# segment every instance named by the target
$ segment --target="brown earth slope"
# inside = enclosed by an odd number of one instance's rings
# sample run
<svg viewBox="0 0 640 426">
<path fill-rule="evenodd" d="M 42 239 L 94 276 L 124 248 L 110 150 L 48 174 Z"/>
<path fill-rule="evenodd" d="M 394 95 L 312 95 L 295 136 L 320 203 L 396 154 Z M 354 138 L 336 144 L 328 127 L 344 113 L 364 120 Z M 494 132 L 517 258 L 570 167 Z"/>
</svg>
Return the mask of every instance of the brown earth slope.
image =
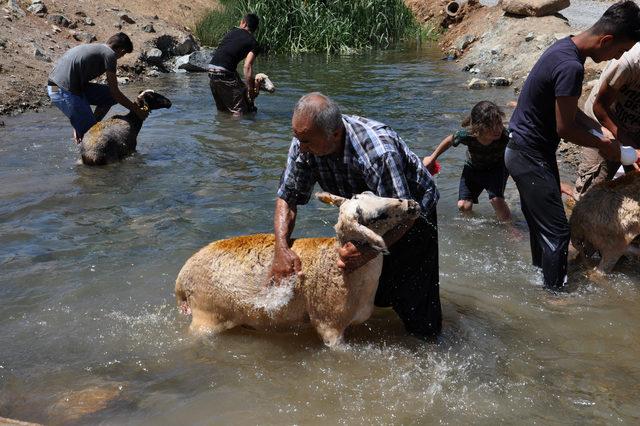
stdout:
<svg viewBox="0 0 640 426">
<path fill-rule="evenodd" d="M 149 0 L 112 0 L 105 2 L 88 2 L 81 0 L 43 0 L 48 12 L 42 18 L 26 10 L 32 0 L 16 2 L 21 10 L 13 10 L 6 4 L 0 11 L 0 115 L 22 111 L 49 103 L 45 93 L 46 78 L 57 58 L 70 48 L 94 37 L 97 42 L 104 42 L 111 35 L 122 30 L 130 36 L 134 44 L 134 53 L 125 56 L 118 62 L 126 68 L 118 70 L 120 75 L 134 64 L 144 43 L 161 35 L 184 36 L 206 11 L 219 5 L 216 0 L 181 0 L 170 2 L 160 2 Z M 62 14 L 70 23 L 69 27 L 53 17 Z M 144 27 L 151 24 L 156 32 L 145 32 Z M 121 14 L 125 14 L 131 19 L 123 18 Z"/>
</svg>

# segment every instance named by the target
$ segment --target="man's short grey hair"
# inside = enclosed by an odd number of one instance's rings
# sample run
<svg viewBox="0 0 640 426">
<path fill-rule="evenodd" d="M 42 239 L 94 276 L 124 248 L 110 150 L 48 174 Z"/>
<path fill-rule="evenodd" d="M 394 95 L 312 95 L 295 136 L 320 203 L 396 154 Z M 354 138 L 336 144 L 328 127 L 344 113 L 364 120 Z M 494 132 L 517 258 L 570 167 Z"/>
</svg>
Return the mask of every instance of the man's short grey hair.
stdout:
<svg viewBox="0 0 640 426">
<path fill-rule="evenodd" d="M 312 92 L 301 97 L 296 104 L 293 113 L 294 117 L 300 115 L 311 117 L 315 126 L 323 130 L 326 136 L 329 137 L 343 125 L 342 120 L 342 115 L 338 104 L 326 96 L 319 92 Z M 318 102 L 318 97 L 324 101 Z"/>
</svg>

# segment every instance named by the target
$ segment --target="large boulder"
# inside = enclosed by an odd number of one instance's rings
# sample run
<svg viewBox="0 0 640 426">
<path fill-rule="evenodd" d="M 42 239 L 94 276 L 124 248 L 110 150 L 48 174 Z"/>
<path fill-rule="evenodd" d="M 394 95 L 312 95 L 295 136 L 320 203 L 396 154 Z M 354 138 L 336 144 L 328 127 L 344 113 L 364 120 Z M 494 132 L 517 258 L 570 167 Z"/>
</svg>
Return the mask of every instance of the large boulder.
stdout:
<svg viewBox="0 0 640 426">
<path fill-rule="evenodd" d="M 142 60 L 150 64 L 160 64 L 163 60 L 163 53 L 160 49 L 156 48 L 151 48 L 142 52 L 141 57 Z"/>
<path fill-rule="evenodd" d="M 42 0 L 33 0 L 31 4 L 27 9 L 27 10 L 35 15 L 42 17 L 46 16 L 47 10 L 47 9 L 45 5 Z"/>
<path fill-rule="evenodd" d="M 187 55 L 181 56 L 176 59 L 176 69 L 180 69 L 185 70 L 191 72 L 207 72 L 209 63 L 213 55 L 214 49 L 204 48 Z"/>
<path fill-rule="evenodd" d="M 55 14 L 53 15 L 49 15 L 47 19 L 53 24 L 63 27 L 68 27 L 71 25 L 71 21 L 64 16 L 64 15 Z"/>
<path fill-rule="evenodd" d="M 188 34 L 178 39 L 173 49 L 173 55 L 180 56 L 187 55 L 199 49 L 199 47 L 197 43 L 191 34 Z"/>
<path fill-rule="evenodd" d="M 570 0 L 503 0 L 501 6 L 504 11 L 511 14 L 525 16 L 531 16 L 538 17 L 552 15 L 570 6 Z"/>
<path fill-rule="evenodd" d="M 16 0 L 8 0 L 6 6 L 9 12 L 13 13 L 14 15 L 18 17 L 22 17 L 26 16 L 26 13 L 22 10 L 18 1 Z"/>
<path fill-rule="evenodd" d="M 83 43 L 91 43 L 98 40 L 94 34 L 93 34 L 85 32 L 78 32 L 73 34 L 74 39 Z"/>
</svg>

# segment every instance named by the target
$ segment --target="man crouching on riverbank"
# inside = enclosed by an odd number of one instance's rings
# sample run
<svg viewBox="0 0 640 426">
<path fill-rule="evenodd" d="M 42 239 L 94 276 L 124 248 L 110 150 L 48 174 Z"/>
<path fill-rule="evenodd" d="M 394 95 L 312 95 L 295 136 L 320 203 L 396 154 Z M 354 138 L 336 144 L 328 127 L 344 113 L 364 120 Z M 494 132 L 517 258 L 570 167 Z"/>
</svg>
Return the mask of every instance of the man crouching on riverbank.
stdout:
<svg viewBox="0 0 640 426">
<path fill-rule="evenodd" d="M 357 116 L 342 115 L 337 104 L 318 92 L 305 95 L 296 104 L 292 120 L 294 136 L 278 191 L 274 217 L 274 227 L 276 243 L 271 275 L 276 282 L 301 271 L 301 260 L 291 249 L 291 234 L 294 228 L 298 206 L 308 202 L 316 181 L 327 192 L 347 198 L 366 191 L 382 197 L 413 199 L 420 204 L 422 213 L 412 226 L 390 230 L 383 238 L 391 253 L 384 257 L 383 267 L 375 299 L 375 306 L 393 307 L 409 332 L 420 337 L 431 338 L 441 331 L 441 309 L 439 296 L 438 239 L 436 209 L 439 194 L 430 175 L 420 160 L 391 128 L 384 124 Z M 347 273 L 351 273 L 379 254 L 369 246 L 355 245 L 349 242 L 339 249 L 338 267 Z"/>
<path fill-rule="evenodd" d="M 559 40 L 546 50 L 534 66 L 526 80 L 510 122 L 510 140 L 505 153 L 505 163 L 520 193 L 521 206 L 530 230 L 530 241 L 534 266 L 542 268 L 545 287 L 562 290 L 567 282 L 567 262 L 570 232 L 561 197 L 559 173 L 556 158 L 556 151 L 561 138 L 579 145 L 596 148 L 604 159 L 615 161 L 620 160 L 620 144 L 611 138 L 594 136 L 589 129 L 600 129 L 599 124 L 588 118 L 576 105 L 581 94 L 585 59 L 590 56 L 596 63 L 619 57 L 640 39 L 640 8 L 632 1 L 624 1 L 612 5 L 592 27 L 582 33 Z"/>
<path fill-rule="evenodd" d="M 53 104 L 61 110 L 69 119 L 74 129 L 74 138 L 76 143 L 80 143 L 84 135 L 94 124 L 103 119 L 113 105 L 117 103 L 132 111 L 143 120 L 148 116 L 148 112 L 143 110 L 127 98 L 119 89 L 116 75 L 117 65 L 117 60 L 133 50 L 133 45 L 129 37 L 122 32 L 109 37 L 106 44 L 82 44 L 71 49 L 58 60 L 48 78 L 48 94 Z M 105 73 L 107 85 L 90 82 Z M 95 111 L 91 110 L 91 105 L 96 105 Z"/>
</svg>

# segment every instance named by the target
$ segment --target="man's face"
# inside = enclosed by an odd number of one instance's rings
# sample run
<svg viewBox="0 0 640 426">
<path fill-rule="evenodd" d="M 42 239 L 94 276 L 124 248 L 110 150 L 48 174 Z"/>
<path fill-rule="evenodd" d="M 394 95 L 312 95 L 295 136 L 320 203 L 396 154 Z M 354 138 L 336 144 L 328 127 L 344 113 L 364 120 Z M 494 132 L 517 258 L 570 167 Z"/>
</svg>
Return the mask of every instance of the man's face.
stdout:
<svg viewBox="0 0 640 426">
<path fill-rule="evenodd" d="M 609 34 L 600 38 L 600 45 L 599 54 L 591 58 L 596 62 L 607 61 L 613 59 L 619 59 L 624 53 L 632 48 L 637 43 L 633 40 L 625 39 L 617 39 Z"/>
<path fill-rule="evenodd" d="M 117 59 L 121 59 L 126 53 L 125 49 L 121 48 L 118 48 L 114 50 L 116 54 Z"/>
<path fill-rule="evenodd" d="M 337 152 L 340 147 L 341 131 L 340 129 L 328 137 L 323 130 L 314 125 L 312 118 L 302 115 L 295 115 L 292 120 L 292 125 L 294 136 L 299 140 L 301 152 L 313 154 L 317 156 L 325 156 Z"/>
</svg>

